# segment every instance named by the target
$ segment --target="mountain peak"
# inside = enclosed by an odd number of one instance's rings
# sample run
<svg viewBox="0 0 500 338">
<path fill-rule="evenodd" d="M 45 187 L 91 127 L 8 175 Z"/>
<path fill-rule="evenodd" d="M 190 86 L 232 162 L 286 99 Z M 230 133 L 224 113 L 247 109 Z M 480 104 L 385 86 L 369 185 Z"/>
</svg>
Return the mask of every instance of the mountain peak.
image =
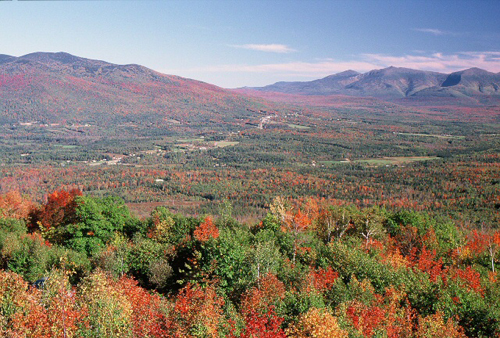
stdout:
<svg viewBox="0 0 500 338">
<path fill-rule="evenodd" d="M 389 67 L 378 70 L 379 71 L 383 73 L 400 74 L 442 74 L 437 72 L 427 71 L 403 67 L 401 67 L 389 66 Z"/>
<path fill-rule="evenodd" d="M 336 74 L 336 75 L 349 76 L 355 76 L 360 75 L 360 73 L 356 71 L 350 69 Z"/>
<path fill-rule="evenodd" d="M 91 67 L 97 67 L 112 66 L 113 64 L 104 61 L 84 58 L 73 55 L 66 52 L 35 52 L 20 57 L 17 59 L 25 61 L 39 62 L 45 64 L 62 64 L 60 65 L 77 64 L 78 66 Z"/>
<path fill-rule="evenodd" d="M 474 67 L 467 69 L 460 72 L 464 75 L 476 75 L 474 76 L 481 75 L 494 75 L 494 73 L 489 72 L 483 69 L 475 67 Z"/>
<path fill-rule="evenodd" d="M 322 79 L 323 80 L 337 79 L 344 78 L 354 77 L 355 76 L 360 75 L 360 73 L 353 70 L 347 70 L 345 71 L 327 76 Z"/>
<path fill-rule="evenodd" d="M 55 52 L 57 53 L 49 52 L 35 52 L 20 57 L 21 59 L 25 59 L 33 61 L 55 61 L 63 63 L 72 63 L 78 61 L 83 59 L 65 52 Z"/>
<path fill-rule="evenodd" d="M 0 64 L 8 62 L 14 59 L 16 58 L 14 57 L 9 55 L 1 54 L 0 55 Z"/>
</svg>

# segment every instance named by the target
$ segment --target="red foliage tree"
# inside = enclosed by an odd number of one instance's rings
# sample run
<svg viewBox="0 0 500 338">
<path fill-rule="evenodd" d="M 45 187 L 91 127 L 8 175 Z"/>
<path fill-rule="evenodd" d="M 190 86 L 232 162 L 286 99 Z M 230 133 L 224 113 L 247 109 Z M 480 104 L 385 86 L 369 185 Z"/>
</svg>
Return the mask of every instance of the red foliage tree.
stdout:
<svg viewBox="0 0 500 338">
<path fill-rule="evenodd" d="M 423 247 L 419 256 L 416 253 L 416 248 L 412 249 L 410 260 L 410 265 L 414 268 L 416 268 L 428 274 L 431 281 L 436 283 L 437 277 L 441 276 L 446 281 L 446 274 L 447 270 L 443 266 L 442 259 L 435 260 L 436 254 L 435 250 L 431 251 Z"/>
<path fill-rule="evenodd" d="M 311 269 L 308 276 L 309 281 L 316 290 L 321 291 L 330 290 L 333 286 L 336 280 L 339 276 L 338 272 L 333 271 L 331 267 L 329 267 L 326 269 L 321 268 L 315 269 Z"/>
<path fill-rule="evenodd" d="M 466 285 L 469 290 L 474 290 L 483 296 L 484 292 L 484 289 L 481 284 L 481 277 L 480 273 L 475 270 L 472 267 L 468 266 L 464 269 L 457 269 L 452 273 L 452 277 L 454 280 L 459 279 Z"/>
<path fill-rule="evenodd" d="M 276 315 L 274 308 L 271 306 L 266 313 L 260 313 L 252 309 L 247 312 L 245 318 L 245 325 L 239 337 L 244 338 L 284 338 L 286 337 L 285 333 L 281 327 L 281 325 L 284 319 Z M 230 337 L 235 338 L 234 333 L 230 333 Z"/>
<path fill-rule="evenodd" d="M 206 242 L 212 238 L 216 239 L 217 238 L 219 237 L 219 231 L 218 229 L 213 222 L 212 218 L 208 215 L 203 222 L 194 230 L 194 238 L 199 241 L 203 243 L 204 242 Z"/>
<path fill-rule="evenodd" d="M 132 306 L 132 313 L 131 317 L 133 337 L 166 337 L 166 332 L 164 327 L 165 323 L 165 316 L 161 310 L 162 305 L 160 297 L 156 294 L 151 294 L 144 289 L 138 286 L 136 281 L 127 277 L 122 277 L 118 282 L 116 286 L 125 295 Z"/>
<path fill-rule="evenodd" d="M 73 216 L 76 206 L 75 198 L 82 195 L 81 191 L 77 189 L 74 189 L 68 192 L 64 190 L 55 191 L 55 192 L 48 196 L 47 203 L 37 210 L 33 210 L 31 214 L 31 220 L 30 229 L 35 230 L 39 227 L 40 223 L 46 230 L 59 225 L 65 220 L 67 220 Z"/>
<path fill-rule="evenodd" d="M 203 289 L 195 284 L 194 286 L 188 283 L 179 293 L 175 300 L 173 307 L 166 319 L 166 328 L 167 336 L 180 337 L 187 337 L 191 335 L 191 330 L 195 328 L 204 330 L 204 335 L 210 337 L 218 337 L 218 332 L 222 316 L 222 308 L 225 302 L 221 296 L 217 295 L 215 287 L 210 285 Z"/>
<path fill-rule="evenodd" d="M 268 273 L 267 275 L 260 279 L 257 286 L 250 289 L 243 295 L 241 303 L 242 313 L 247 314 L 252 311 L 256 311 L 262 313 L 267 313 L 270 307 L 274 306 L 285 297 L 285 286 L 275 275 Z"/>
<path fill-rule="evenodd" d="M 376 329 L 383 324 L 385 317 L 385 310 L 376 305 L 372 306 L 367 306 L 360 302 L 354 301 L 352 305 L 348 307 L 346 312 L 347 316 L 351 321 L 355 329 L 359 331 L 365 337 L 372 337 L 374 334 Z"/>
</svg>

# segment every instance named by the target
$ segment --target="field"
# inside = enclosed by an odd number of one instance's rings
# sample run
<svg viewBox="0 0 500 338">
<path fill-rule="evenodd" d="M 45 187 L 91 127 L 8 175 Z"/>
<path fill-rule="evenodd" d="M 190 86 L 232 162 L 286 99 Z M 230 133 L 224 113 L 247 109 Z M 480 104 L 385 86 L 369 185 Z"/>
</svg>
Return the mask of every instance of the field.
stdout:
<svg viewBox="0 0 500 338">
<path fill-rule="evenodd" d="M 364 163 L 375 166 L 390 165 L 398 165 L 398 166 L 414 162 L 426 161 L 439 159 L 439 157 L 423 156 L 410 156 L 408 157 L 386 157 L 375 159 L 357 160 L 356 163 Z"/>
<path fill-rule="evenodd" d="M 454 135 L 435 135 L 429 134 L 411 133 L 397 133 L 400 135 L 416 136 L 427 137 L 432 137 L 448 139 L 464 139 L 465 137 L 466 136 Z"/>
</svg>

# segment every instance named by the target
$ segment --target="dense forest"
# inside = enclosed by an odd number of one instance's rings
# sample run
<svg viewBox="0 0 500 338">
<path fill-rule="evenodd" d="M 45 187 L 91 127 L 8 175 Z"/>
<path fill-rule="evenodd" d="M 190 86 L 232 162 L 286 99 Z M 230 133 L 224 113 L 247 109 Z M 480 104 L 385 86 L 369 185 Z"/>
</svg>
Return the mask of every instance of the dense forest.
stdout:
<svg viewBox="0 0 500 338">
<path fill-rule="evenodd" d="M 147 218 L 139 219 L 132 215 L 122 199 L 113 196 L 93 197 L 78 190 L 58 190 L 48 195 L 46 203 L 38 204 L 14 191 L 0 196 L 0 264 L 0 329 L 5 337 L 286 337 L 492 337 L 500 334 L 500 230 L 485 225 L 482 229 L 461 227 L 452 219 L 406 208 L 391 211 L 383 207 L 358 207 L 352 204 L 333 204 L 321 198 L 273 198 L 264 217 L 252 224 L 243 224 L 233 219 L 231 202 L 219 203 L 216 214 L 191 217 L 173 213 L 164 207 L 157 207 Z"/>
</svg>

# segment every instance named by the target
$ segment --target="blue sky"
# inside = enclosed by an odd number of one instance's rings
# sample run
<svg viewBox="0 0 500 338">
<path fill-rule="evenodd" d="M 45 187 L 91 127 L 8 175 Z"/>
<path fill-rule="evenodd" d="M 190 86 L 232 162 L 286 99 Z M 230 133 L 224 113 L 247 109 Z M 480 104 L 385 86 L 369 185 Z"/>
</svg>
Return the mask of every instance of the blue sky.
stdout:
<svg viewBox="0 0 500 338">
<path fill-rule="evenodd" d="M 137 63 L 161 72 L 192 78 L 229 88 L 244 86 L 259 86 L 281 81 L 305 81 L 352 69 L 362 72 L 392 65 L 434 71 L 447 72 L 476 67 L 500 73 L 500 0 L 479 0 L 463 1 L 359 0 L 343 1 L 289 0 L 285 1 L 267 0 L 231 0 L 81 1 L 15 1 L 0 1 L 0 54 L 19 56 L 36 51 L 64 51 L 79 56 L 98 59 L 120 64 Z"/>
</svg>

